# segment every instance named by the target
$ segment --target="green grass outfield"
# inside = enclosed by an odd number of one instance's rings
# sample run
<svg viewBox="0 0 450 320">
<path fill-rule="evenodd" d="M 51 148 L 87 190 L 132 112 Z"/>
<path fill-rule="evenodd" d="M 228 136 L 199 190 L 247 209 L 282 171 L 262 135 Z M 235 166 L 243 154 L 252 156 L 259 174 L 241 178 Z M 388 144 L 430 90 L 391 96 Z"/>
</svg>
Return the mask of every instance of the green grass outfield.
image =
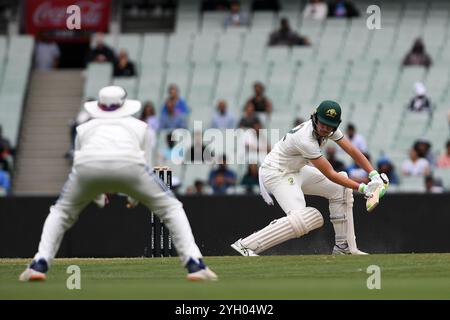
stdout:
<svg viewBox="0 0 450 320">
<path fill-rule="evenodd" d="M 450 299 L 450 254 L 390 254 L 386 255 L 354 256 L 326 256 L 320 255 L 243 257 L 239 256 L 215 257 L 206 257 L 206 262 L 219 276 L 219 281 L 206 283 L 190 282 L 185 280 L 185 269 L 181 267 L 178 258 L 94 259 L 56 259 L 46 282 L 34 283 L 22 283 L 17 280 L 29 260 L 19 259 L 0 259 L 0 299 L 161 299 L 165 300 L 220 299 L 228 300 L 243 299 L 366 299 Z M 70 275 L 66 273 L 67 267 L 74 264 L 81 268 L 81 290 L 67 290 L 66 281 Z M 366 271 L 369 265 L 378 265 L 381 270 L 381 289 L 368 290 L 366 281 L 370 275 Z"/>
</svg>

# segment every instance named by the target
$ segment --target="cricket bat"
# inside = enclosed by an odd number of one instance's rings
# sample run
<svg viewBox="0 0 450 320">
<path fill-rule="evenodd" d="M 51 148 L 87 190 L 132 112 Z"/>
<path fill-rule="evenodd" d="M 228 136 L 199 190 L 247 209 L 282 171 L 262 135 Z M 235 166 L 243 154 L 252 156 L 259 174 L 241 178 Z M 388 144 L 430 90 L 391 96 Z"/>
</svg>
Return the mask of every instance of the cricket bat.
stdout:
<svg viewBox="0 0 450 320">
<path fill-rule="evenodd" d="M 371 198 L 367 199 L 366 204 L 366 208 L 368 212 L 372 212 L 377 206 L 379 203 L 379 197 L 381 189 L 384 186 L 380 185 L 381 186 L 377 187 L 373 193 Z"/>
</svg>

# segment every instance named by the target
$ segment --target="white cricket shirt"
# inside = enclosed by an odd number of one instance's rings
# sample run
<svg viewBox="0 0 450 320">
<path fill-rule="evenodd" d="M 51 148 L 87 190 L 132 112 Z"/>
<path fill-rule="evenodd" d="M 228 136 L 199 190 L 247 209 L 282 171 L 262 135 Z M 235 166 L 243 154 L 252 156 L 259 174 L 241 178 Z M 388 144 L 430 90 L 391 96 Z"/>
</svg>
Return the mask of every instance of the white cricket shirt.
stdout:
<svg viewBox="0 0 450 320">
<path fill-rule="evenodd" d="M 81 163 L 100 160 L 124 161 L 142 164 L 149 164 L 151 146 L 147 129 L 147 124 L 133 117 L 129 117 L 105 119 L 107 118 L 95 118 L 77 127 L 77 134 L 75 146 L 74 163 Z"/>
<path fill-rule="evenodd" d="M 288 133 L 278 142 L 275 145 L 271 152 L 264 159 L 262 167 L 279 169 L 288 172 L 297 172 L 311 160 L 317 159 L 322 155 L 321 151 L 328 139 L 335 141 L 337 141 L 343 138 L 343 133 L 338 129 L 329 137 L 320 138 L 314 133 L 313 128 L 312 120 L 308 120 L 293 129 Z"/>
</svg>

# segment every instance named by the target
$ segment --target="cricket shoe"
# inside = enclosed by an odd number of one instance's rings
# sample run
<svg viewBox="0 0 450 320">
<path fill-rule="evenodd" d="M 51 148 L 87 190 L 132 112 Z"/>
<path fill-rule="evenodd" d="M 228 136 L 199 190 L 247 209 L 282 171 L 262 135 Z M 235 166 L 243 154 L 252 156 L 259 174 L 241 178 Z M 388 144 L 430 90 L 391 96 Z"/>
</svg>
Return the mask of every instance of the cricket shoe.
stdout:
<svg viewBox="0 0 450 320">
<path fill-rule="evenodd" d="M 358 249 L 352 252 L 349 247 L 347 243 L 339 245 L 337 244 L 335 244 L 335 245 L 332 252 L 332 255 L 367 255 L 369 254 Z"/>
<path fill-rule="evenodd" d="M 42 258 L 38 260 L 33 260 L 32 262 L 23 273 L 19 276 L 19 280 L 22 281 L 42 281 L 46 279 L 46 273 L 48 270 L 48 265 L 45 259 Z"/>
<path fill-rule="evenodd" d="M 186 277 L 187 280 L 194 281 L 214 281 L 218 280 L 218 276 L 210 269 L 205 265 L 202 259 L 198 259 L 198 260 L 192 258 L 191 257 L 186 265 L 187 270 L 188 268 L 188 274 Z"/>
<path fill-rule="evenodd" d="M 236 243 L 231 244 L 231 247 L 244 256 L 260 256 L 257 254 L 252 250 L 242 245 L 241 240 L 243 239 L 240 239 L 235 242 Z"/>
</svg>

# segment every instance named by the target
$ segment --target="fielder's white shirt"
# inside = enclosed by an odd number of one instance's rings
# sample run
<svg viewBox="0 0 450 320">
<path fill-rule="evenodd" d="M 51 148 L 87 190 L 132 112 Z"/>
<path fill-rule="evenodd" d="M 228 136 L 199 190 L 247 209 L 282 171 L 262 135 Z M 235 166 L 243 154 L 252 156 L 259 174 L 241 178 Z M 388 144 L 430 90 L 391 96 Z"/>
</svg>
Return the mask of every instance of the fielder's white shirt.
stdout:
<svg viewBox="0 0 450 320">
<path fill-rule="evenodd" d="M 320 138 L 314 133 L 313 128 L 312 120 L 308 120 L 291 130 L 284 138 L 277 142 L 272 150 L 265 158 L 262 167 L 273 168 L 285 171 L 286 172 L 298 172 L 311 160 L 319 158 L 322 154 L 322 149 L 325 145 L 328 139 L 335 141 L 337 141 L 343 138 L 343 134 L 338 128 L 330 137 Z"/>
<path fill-rule="evenodd" d="M 149 136 L 146 123 L 130 116 L 127 117 L 106 119 L 108 118 L 95 118 L 77 127 L 77 134 L 75 146 L 74 160 L 74 164 L 78 164 L 91 161 L 104 160 L 124 161 L 147 165 L 150 165 L 151 154 Z"/>
</svg>

